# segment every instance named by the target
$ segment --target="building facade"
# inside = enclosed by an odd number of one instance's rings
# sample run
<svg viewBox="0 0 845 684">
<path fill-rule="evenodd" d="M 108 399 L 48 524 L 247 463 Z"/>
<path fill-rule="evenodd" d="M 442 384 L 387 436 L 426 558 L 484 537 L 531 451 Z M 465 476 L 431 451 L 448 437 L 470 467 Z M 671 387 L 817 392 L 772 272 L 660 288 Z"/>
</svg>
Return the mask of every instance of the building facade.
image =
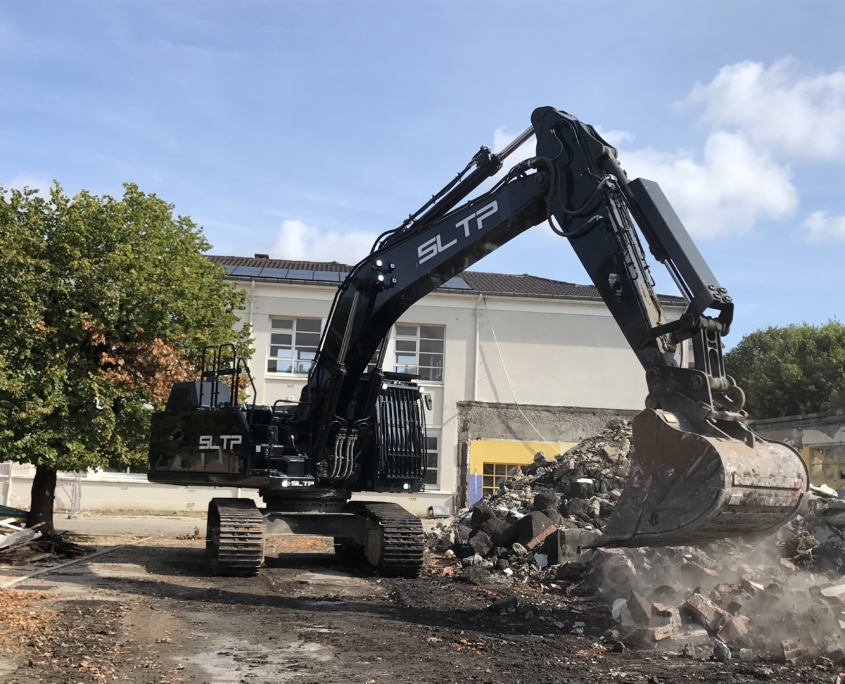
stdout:
<svg viewBox="0 0 845 684">
<path fill-rule="evenodd" d="M 752 426 L 762 437 L 788 444 L 800 452 L 808 467 L 811 485 L 826 485 L 840 492 L 840 496 L 845 496 L 845 411 L 838 410 L 818 413 L 757 420 L 752 422 Z"/>
<path fill-rule="evenodd" d="M 607 420 L 618 415 L 630 416 L 643 406 L 646 390 L 643 370 L 595 288 L 529 276 L 468 272 L 452 279 L 411 307 L 392 328 L 383 368 L 418 375 L 418 383 L 433 397 L 433 406 L 427 417 L 428 473 L 424 492 L 401 497 L 401 503 L 414 513 L 423 514 L 432 506 L 467 505 L 493 486 L 517 466 L 531 461 L 539 450 L 552 456 L 603 427 Z M 248 293 L 248 305 L 240 318 L 252 326 L 255 352 L 250 364 L 260 404 L 298 400 L 316 351 L 337 288 L 351 267 L 333 262 L 296 262 L 256 258 L 213 256 L 209 259 L 227 268 L 228 276 Z M 669 318 L 676 318 L 683 310 L 682 299 L 668 297 L 663 300 Z M 386 495 L 366 494 L 368 499 L 391 499 Z"/>
</svg>

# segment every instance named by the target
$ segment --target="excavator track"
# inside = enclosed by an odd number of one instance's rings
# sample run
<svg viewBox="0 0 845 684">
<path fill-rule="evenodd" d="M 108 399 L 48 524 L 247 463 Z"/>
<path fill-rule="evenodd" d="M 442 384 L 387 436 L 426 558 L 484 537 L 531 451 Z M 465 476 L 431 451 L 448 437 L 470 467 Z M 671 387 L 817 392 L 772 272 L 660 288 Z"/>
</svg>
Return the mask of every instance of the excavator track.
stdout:
<svg viewBox="0 0 845 684">
<path fill-rule="evenodd" d="M 393 577 L 415 578 L 419 576 L 423 566 L 424 546 L 424 535 L 421 520 L 396 504 L 375 502 L 352 502 L 345 507 L 346 511 L 368 518 L 372 525 L 368 533 L 366 546 L 362 549 L 356 545 L 355 549 L 347 540 L 336 540 L 336 550 L 341 557 L 351 560 L 358 558 L 374 568 L 382 575 Z"/>
<path fill-rule="evenodd" d="M 216 576 L 253 576 L 257 574 L 264 557 L 264 544 L 265 522 L 260 511 L 250 499 L 230 499 L 214 498 L 209 505 L 206 541 L 206 553 Z"/>
</svg>

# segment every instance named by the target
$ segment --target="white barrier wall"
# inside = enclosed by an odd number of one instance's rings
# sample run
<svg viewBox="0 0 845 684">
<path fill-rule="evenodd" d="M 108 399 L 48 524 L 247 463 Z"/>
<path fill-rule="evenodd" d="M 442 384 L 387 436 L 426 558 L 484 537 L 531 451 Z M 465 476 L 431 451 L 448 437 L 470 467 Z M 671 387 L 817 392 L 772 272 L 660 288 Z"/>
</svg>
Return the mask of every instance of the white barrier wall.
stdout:
<svg viewBox="0 0 845 684">
<path fill-rule="evenodd" d="M 125 510 L 159 512 L 178 512 L 205 511 L 211 499 L 217 497 L 231 498 L 240 497 L 250 497 L 261 503 L 255 490 L 242 490 L 232 487 L 189 487 L 166 485 L 148 482 L 145 474 L 88 471 L 79 474 L 79 485 L 82 511 L 110 511 Z M 8 506 L 28 510 L 30 505 L 30 493 L 35 470 L 33 466 L 2 462 L 0 466 L 0 502 Z M 59 511 L 70 511 L 76 473 L 59 471 L 54 510 Z"/>
<path fill-rule="evenodd" d="M 79 474 L 78 481 L 82 511 L 145 511 L 163 513 L 205 512 L 212 498 L 251 498 L 260 506 L 264 505 L 256 490 L 231 487 L 188 487 L 150 483 L 144 473 L 124 473 L 89 471 Z M 30 493 L 35 471 L 35 466 L 0 462 L 0 503 L 10 507 L 28 510 L 30 506 Z M 445 493 L 439 496 L 408 495 L 401 497 L 369 493 L 352 497 L 373 501 L 395 501 L 401 498 L 402 505 L 414 515 L 426 516 L 429 506 L 448 506 L 451 502 L 451 495 Z M 60 513 L 71 511 L 75 473 L 59 471 L 54 510 Z"/>
</svg>

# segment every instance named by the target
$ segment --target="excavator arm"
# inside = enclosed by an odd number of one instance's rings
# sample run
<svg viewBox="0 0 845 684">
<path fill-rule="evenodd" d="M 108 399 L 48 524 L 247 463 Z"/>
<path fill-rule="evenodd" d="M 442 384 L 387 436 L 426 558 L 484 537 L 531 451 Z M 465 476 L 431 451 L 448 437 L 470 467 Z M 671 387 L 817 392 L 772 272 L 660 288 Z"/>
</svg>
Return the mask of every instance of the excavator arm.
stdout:
<svg viewBox="0 0 845 684">
<path fill-rule="evenodd" d="M 656 183 L 642 179 L 628 180 L 617 159 L 617 152 L 590 126 L 561 111 L 545 107 L 533 111 L 530 128 L 498 156 L 483 147 L 464 172 L 396 230 L 382 236 L 367 257 L 356 265 L 339 288 L 293 425 L 297 446 L 320 462 L 343 442 L 365 444 L 383 378 L 384 340 L 397 319 L 416 302 L 494 250 L 535 225 L 548 221 L 555 233 L 567 238 L 644 368 L 649 391 L 645 409 L 634 421 L 634 461 L 630 480 L 599 544 L 623 546 L 688 543 L 773 529 L 795 515 L 809 485 L 805 464 L 790 447 L 762 440 L 747 426 L 743 392 L 724 371 L 721 337 L 729 331 L 733 313 L 733 300 L 717 281 Z M 653 257 L 668 269 L 688 303 L 683 316 L 670 322 L 663 312 L 636 228 L 640 231 Z M 500 170 L 504 159 L 533 135 L 536 139 L 536 156 L 514 166 L 492 189 L 460 205 L 471 193 Z M 694 368 L 681 367 L 680 345 L 692 340 Z M 366 373 L 375 356 L 375 368 Z"/>
</svg>

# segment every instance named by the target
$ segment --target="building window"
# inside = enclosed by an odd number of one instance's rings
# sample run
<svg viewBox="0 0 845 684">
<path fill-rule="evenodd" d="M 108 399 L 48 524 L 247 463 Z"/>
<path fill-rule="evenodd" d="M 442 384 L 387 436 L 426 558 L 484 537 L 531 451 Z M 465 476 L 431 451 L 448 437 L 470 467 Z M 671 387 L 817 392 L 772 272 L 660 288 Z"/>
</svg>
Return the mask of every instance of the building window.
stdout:
<svg viewBox="0 0 845 684">
<path fill-rule="evenodd" d="M 425 479 L 425 484 L 430 488 L 435 488 L 438 486 L 439 462 L 439 439 L 438 435 L 426 434 L 426 459 L 427 467 Z"/>
<path fill-rule="evenodd" d="M 284 373 L 307 374 L 312 367 L 320 341 L 321 320 L 304 318 L 288 319 L 271 319 L 270 346 L 267 370 L 272 373 Z"/>
<path fill-rule="evenodd" d="M 504 482 L 513 478 L 522 466 L 514 464 L 494 464 L 484 463 L 483 467 L 482 496 L 491 495 L 495 494 Z"/>
<path fill-rule="evenodd" d="M 827 447 L 809 447 L 809 466 L 812 485 L 826 484 L 835 489 L 839 489 L 845 479 L 845 446 L 831 446 Z"/>
<path fill-rule="evenodd" d="M 397 325 L 395 327 L 395 355 L 394 372 L 416 374 L 421 380 L 436 381 L 443 381 L 444 345 L 445 327 L 441 326 L 413 325 Z"/>
</svg>

